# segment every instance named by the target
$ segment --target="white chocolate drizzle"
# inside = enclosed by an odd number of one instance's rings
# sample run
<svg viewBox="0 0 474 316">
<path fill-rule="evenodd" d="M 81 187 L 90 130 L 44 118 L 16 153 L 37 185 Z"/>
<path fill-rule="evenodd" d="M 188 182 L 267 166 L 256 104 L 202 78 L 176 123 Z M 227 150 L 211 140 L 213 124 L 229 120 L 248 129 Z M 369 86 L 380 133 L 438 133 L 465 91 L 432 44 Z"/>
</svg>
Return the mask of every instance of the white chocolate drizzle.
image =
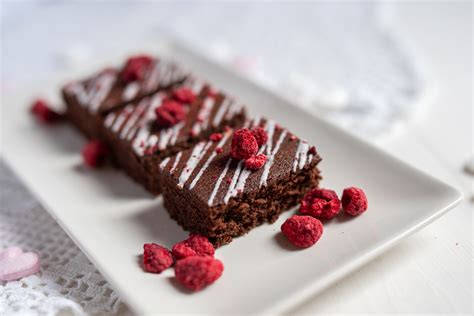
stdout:
<svg viewBox="0 0 474 316">
<path fill-rule="evenodd" d="M 160 170 L 163 170 L 169 162 L 171 158 L 172 157 L 168 157 L 164 159 L 163 159 L 159 165 Z"/>
<path fill-rule="evenodd" d="M 226 175 L 230 165 L 232 159 L 228 159 L 224 169 L 217 180 L 215 184 L 212 192 L 209 198 L 208 202 L 208 206 L 212 206 L 212 204 L 219 188 L 223 180 Z"/>
<path fill-rule="evenodd" d="M 168 145 L 169 144 L 173 145 L 175 144 L 180 132 L 184 126 L 185 124 L 184 122 L 180 122 L 172 127 L 161 130 L 159 136 L 158 148 L 161 150 L 165 149 Z"/>
<path fill-rule="evenodd" d="M 111 130 L 115 133 L 117 133 L 120 129 L 122 125 L 128 117 L 131 110 L 132 111 L 133 110 L 133 106 L 132 105 L 128 105 L 128 106 L 124 108 L 120 114 L 116 119 L 113 125 L 112 124 Z"/>
<path fill-rule="evenodd" d="M 140 90 L 140 85 L 139 83 L 135 81 L 128 84 L 127 85 L 123 91 L 122 96 L 122 100 L 125 101 L 129 101 L 135 98 Z"/>
<path fill-rule="evenodd" d="M 136 137 L 132 141 L 132 146 L 136 154 L 140 156 L 143 156 L 147 147 L 150 146 L 149 142 L 153 142 L 154 138 L 150 137 L 151 130 L 150 125 L 153 121 L 155 117 L 154 111 L 157 105 L 161 104 L 165 94 L 159 93 L 152 97 L 150 104 L 146 110 L 146 111 L 139 123 L 140 126 L 137 133 L 136 132 Z M 156 136 L 155 134 L 151 136 Z"/>
<path fill-rule="evenodd" d="M 133 136 L 136 131 L 136 125 L 141 116 L 143 115 L 146 109 L 146 108 L 149 104 L 149 98 L 146 98 L 141 100 L 137 107 L 130 115 L 130 116 L 125 125 L 122 129 L 120 134 L 120 138 L 130 140 Z"/>
<path fill-rule="evenodd" d="M 109 113 L 106 117 L 104 122 L 104 126 L 107 128 L 110 128 L 112 125 L 116 117 L 116 116 L 115 112 L 113 112 Z"/>
<path fill-rule="evenodd" d="M 193 172 L 195 168 L 203 157 L 210 146 L 212 142 L 201 142 L 196 145 L 193 150 L 190 157 L 188 159 L 179 177 L 178 182 L 178 187 L 182 188 Z"/>
<path fill-rule="evenodd" d="M 215 150 L 214 150 L 210 156 L 204 164 L 197 175 L 196 176 L 191 183 L 189 187 L 191 189 L 194 187 L 210 164 L 214 158 L 217 154 Z M 231 133 L 225 133 L 220 141 L 217 143 L 216 148 L 218 147 L 222 147 L 225 143 L 229 137 Z"/>
<path fill-rule="evenodd" d="M 273 164 L 275 157 L 279 151 L 279 149 L 282 143 L 286 136 L 287 132 L 286 130 L 283 130 L 273 150 L 269 150 L 269 155 L 267 155 L 267 160 L 264 166 L 264 169 L 261 177 L 260 184 L 260 188 L 262 185 L 265 186 L 267 185 L 267 180 L 269 173 L 270 169 Z"/>
<path fill-rule="evenodd" d="M 227 110 L 232 103 L 233 101 L 229 98 L 225 98 L 222 102 L 215 116 L 214 117 L 212 125 L 215 127 L 219 126 Z"/>
<path fill-rule="evenodd" d="M 214 106 L 215 102 L 214 98 L 209 97 L 204 99 L 202 106 L 199 111 L 198 113 L 196 122 L 194 123 L 192 127 L 192 131 L 195 135 L 199 134 L 202 130 L 205 130 L 208 126 L 211 113 Z"/>
<path fill-rule="evenodd" d="M 306 162 L 308 157 L 307 157 L 309 146 L 306 142 L 300 141 L 298 145 L 293 163 L 293 172 L 295 172 L 298 170 L 303 168 Z"/>
<path fill-rule="evenodd" d="M 185 75 L 182 69 L 171 62 L 161 60 L 156 62 L 152 69 L 149 73 L 148 77 L 144 81 L 143 88 L 146 93 L 149 93 L 161 87 L 167 87 L 178 81 L 182 79 Z"/>
<path fill-rule="evenodd" d="M 175 156 L 175 160 L 173 164 L 171 170 L 170 168 L 170 173 L 173 173 L 177 166 L 179 162 L 182 155 L 182 152 L 177 152 L 179 153 Z"/>
<path fill-rule="evenodd" d="M 92 81 L 87 89 L 86 88 L 84 83 L 78 82 L 73 83 L 66 88 L 67 92 L 76 96 L 78 102 L 81 106 L 86 107 L 93 113 L 97 112 L 100 106 L 109 93 L 113 86 L 117 78 L 117 74 L 109 72 L 105 72 L 98 74 L 95 78 L 91 79 Z"/>
</svg>

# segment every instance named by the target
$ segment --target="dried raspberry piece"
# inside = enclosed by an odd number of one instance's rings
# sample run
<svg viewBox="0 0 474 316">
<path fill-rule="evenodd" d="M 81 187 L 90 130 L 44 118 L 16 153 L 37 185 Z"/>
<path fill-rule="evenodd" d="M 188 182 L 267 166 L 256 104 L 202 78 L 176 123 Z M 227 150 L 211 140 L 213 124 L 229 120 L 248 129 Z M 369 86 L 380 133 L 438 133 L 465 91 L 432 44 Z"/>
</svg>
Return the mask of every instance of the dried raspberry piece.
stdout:
<svg viewBox="0 0 474 316">
<path fill-rule="evenodd" d="M 362 189 L 355 187 L 350 187 L 345 189 L 344 189 L 341 200 L 344 211 L 348 214 L 354 216 L 359 215 L 366 211 L 368 207 L 368 202 L 365 193 Z"/>
<path fill-rule="evenodd" d="M 178 261 L 175 265 L 175 274 L 177 281 L 187 288 L 193 291 L 197 291 L 200 290 L 216 281 L 222 274 L 224 267 L 221 261 L 210 257 L 201 257 L 196 256 L 190 257 Z"/>
<path fill-rule="evenodd" d="M 172 97 L 177 101 L 185 104 L 189 104 L 193 103 L 196 97 L 195 93 L 190 89 L 186 87 L 182 87 L 173 91 Z"/>
<path fill-rule="evenodd" d="M 206 237 L 196 234 L 190 234 L 189 238 L 174 245 L 172 249 L 174 257 L 178 260 L 191 256 L 209 256 L 213 257 L 215 250 L 213 246 Z"/>
<path fill-rule="evenodd" d="M 31 109 L 30 107 L 31 112 L 39 121 L 43 123 L 50 124 L 55 123 L 62 119 L 62 117 L 63 116 L 51 109 L 47 102 L 41 99 L 37 99 L 32 105 Z"/>
<path fill-rule="evenodd" d="M 309 154 L 316 155 L 317 151 L 316 153 L 316 148 L 315 146 L 311 146 L 308 151 Z"/>
<path fill-rule="evenodd" d="M 216 153 L 219 154 L 223 152 L 223 148 L 221 147 L 217 147 L 215 150 Z"/>
<path fill-rule="evenodd" d="M 267 142 L 268 138 L 268 135 L 264 128 L 260 127 L 259 127 L 252 129 L 252 131 L 251 131 L 256 140 L 259 147 L 263 145 Z"/>
<path fill-rule="evenodd" d="M 336 216 L 339 212 L 341 207 L 341 203 L 336 193 L 332 190 L 323 189 L 315 188 L 306 194 L 301 203 L 300 208 L 300 212 L 303 214 L 308 215 L 319 218 L 326 219 L 330 219 Z"/>
<path fill-rule="evenodd" d="M 258 154 L 258 155 L 252 157 L 245 160 L 245 168 L 252 170 L 257 170 L 262 167 L 265 163 L 267 159 L 266 155 L 262 154 Z"/>
<path fill-rule="evenodd" d="M 253 135 L 249 129 L 243 128 L 244 129 L 239 129 L 234 132 L 232 140 L 231 149 L 230 153 L 231 157 L 238 160 L 247 159 L 253 156 L 257 153 L 258 149 L 258 143 Z"/>
<path fill-rule="evenodd" d="M 84 162 L 87 166 L 94 168 L 98 167 L 104 164 L 109 154 L 109 150 L 106 144 L 99 140 L 92 140 L 83 147 L 82 154 Z"/>
<path fill-rule="evenodd" d="M 170 127 L 175 125 L 185 119 L 186 113 L 184 107 L 179 103 L 175 101 L 171 100 L 165 100 L 159 107 L 155 109 L 155 113 L 157 118 L 157 124 L 161 127 Z"/>
<path fill-rule="evenodd" d="M 283 233 L 293 245 L 300 248 L 304 248 L 309 247 L 315 244 L 320 238 L 323 232 L 323 224 L 317 219 L 313 217 L 309 216 L 304 216 L 294 215 L 289 218 L 282 224 L 281 229 Z"/>
<path fill-rule="evenodd" d="M 133 56 L 128 58 L 123 69 L 121 73 L 121 79 L 126 83 L 135 81 L 142 80 L 145 74 L 146 70 L 153 62 L 153 57 L 146 55 L 139 55 Z"/>
<path fill-rule="evenodd" d="M 154 273 L 160 273 L 165 270 L 172 265 L 174 261 L 171 253 L 168 249 L 157 244 L 152 243 L 148 243 L 143 246 L 144 250 L 143 255 L 143 264 L 146 271 Z"/>
<path fill-rule="evenodd" d="M 214 142 L 220 141 L 223 137 L 222 133 L 214 133 L 210 135 L 210 140 Z"/>
</svg>

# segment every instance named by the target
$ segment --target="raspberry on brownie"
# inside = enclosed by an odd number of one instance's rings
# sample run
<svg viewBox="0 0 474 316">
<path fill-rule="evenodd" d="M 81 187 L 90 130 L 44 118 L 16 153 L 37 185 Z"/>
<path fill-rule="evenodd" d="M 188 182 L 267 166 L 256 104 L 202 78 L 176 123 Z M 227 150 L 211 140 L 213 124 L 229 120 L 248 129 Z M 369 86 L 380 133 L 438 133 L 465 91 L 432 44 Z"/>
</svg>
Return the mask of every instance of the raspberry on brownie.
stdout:
<svg viewBox="0 0 474 316">
<path fill-rule="evenodd" d="M 143 185 L 152 193 L 159 194 L 161 190 L 160 188 L 159 165 L 162 160 L 183 150 L 189 148 L 194 144 L 203 139 L 207 139 L 211 134 L 222 131 L 225 126 L 239 126 L 243 124 L 246 116 L 244 106 L 233 99 L 220 93 L 217 97 L 208 97 L 209 88 L 207 84 L 190 76 L 185 82 L 179 85 L 176 89 L 186 88 L 192 91 L 196 96 L 191 104 L 184 104 L 171 98 L 175 90 L 161 91 L 142 99 L 138 102 L 128 104 L 124 107 L 107 114 L 103 121 L 103 137 L 110 147 L 116 164 L 124 169 L 130 176 Z"/>
<path fill-rule="evenodd" d="M 67 115 L 70 121 L 75 125 L 89 138 L 99 137 L 100 125 L 99 118 L 112 110 L 122 106 L 127 103 L 136 101 L 159 90 L 166 89 L 184 81 L 188 75 L 184 70 L 172 62 L 146 55 L 130 56 L 120 68 L 107 68 L 96 73 L 86 79 L 68 83 L 62 89 L 62 94 L 67 107 Z"/>
<path fill-rule="evenodd" d="M 320 175 L 317 165 L 321 159 L 317 153 L 310 153 L 310 147 L 304 140 L 290 140 L 292 134 L 271 121 L 257 118 L 244 124 L 244 128 L 250 129 L 261 126 L 268 136 L 267 142 L 258 148 L 251 168 L 246 168 L 246 159 L 235 159 L 230 156 L 233 136 L 233 130 L 227 130 L 222 133 L 223 137 L 218 142 L 210 140 L 199 142 L 191 148 L 163 160 L 160 164 L 164 204 L 173 219 L 187 230 L 207 237 L 217 246 L 230 242 L 233 238 L 244 234 L 256 226 L 266 222 L 274 222 L 282 212 L 298 204 L 303 196 L 312 188 L 318 186 Z M 233 143 L 235 147 L 249 142 L 254 147 L 253 141 L 239 140 Z M 264 155 L 267 159 L 259 159 Z M 243 158 L 237 153 L 238 158 Z"/>
</svg>

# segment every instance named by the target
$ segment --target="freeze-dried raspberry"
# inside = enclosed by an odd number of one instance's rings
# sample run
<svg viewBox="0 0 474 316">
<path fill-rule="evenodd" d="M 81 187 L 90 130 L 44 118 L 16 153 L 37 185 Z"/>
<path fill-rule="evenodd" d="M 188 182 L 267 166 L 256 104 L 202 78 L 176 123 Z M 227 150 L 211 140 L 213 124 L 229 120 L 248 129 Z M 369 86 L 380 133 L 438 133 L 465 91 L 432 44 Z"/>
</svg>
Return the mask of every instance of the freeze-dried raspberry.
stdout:
<svg viewBox="0 0 474 316">
<path fill-rule="evenodd" d="M 143 246 L 144 250 L 143 255 L 143 265 L 146 271 L 154 273 L 160 273 L 165 270 L 172 265 L 174 261 L 171 253 L 168 249 L 157 244 L 152 243 L 148 243 Z"/>
<path fill-rule="evenodd" d="M 109 154 L 109 150 L 106 144 L 99 140 L 92 140 L 83 147 L 82 154 L 84 162 L 87 166 L 95 168 L 103 165 L 107 158 Z"/>
<path fill-rule="evenodd" d="M 341 203 L 337 195 L 333 190 L 329 190 L 325 189 L 315 188 L 306 194 L 301 202 L 300 208 L 300 212 L 303 214 L 308 215 L 319 218 L 326 219 L 330 219 L 336 216 L 339 212 L 341 207 Z"/>
<path fill-rule="evenodd" d="M 323 226 L 321 222 L 317 219 L 310 216 L 304 216 L 294 215 L 286 220 L 282 225 L 281 230 L 283 233 L 293 245 L 300 248 L 304 248 L 309 247 L 315 244 L 320 238 L 323 232 Z"/>
<path fill-rule="evenodd" d="M 223 137 L 222 133 L 214 133 L 210 135 L 210 140 L 214 142 L 220 141 Z"/>
<path fill-rule="evenodd" d="M 341 200 L 344 211 L 348 214 L 354 216 L 359 215 L 367 210 L 368 206 L 368 202 L 365 193 L 362 189 L 354 187 L 350 187 L 345 189 L 344 189 Z"/>
<path fill-rule="evenodd" d="M 128 59 L 125 64 L 124 68 L 122 69 L 121 76 L 122 80 L 126 83 L 138 80 L 142 80 L 145 74 L 146 70 L 153 62 L 153 57 L 146 55 L 136 55 L 138 56 L 133 56 Z"/>
<path fill-rule="evenodd" d="M 157 124 L 161 127 L 170 127 L 175 125 L 185 119 L 186 111 L 183 106 L 179 103 L 175 101 L 169 100 L 165 100 L 159 107 L 155 109 L 155 113 L 157 118 Z"/>
<path fill-rule="evenodd" d="M 317 151 L 316 152 L 316 148 L 315 146 L 311 146 L 308 151 L 309 154 L 316 155 Z"/>
<path fill-rule="evenodd" d="M 258 154 L 258 155 L 251 157 L 245 160 L 245 168 L 252 170 L 257 170 L 262 167 L 265 163 L 267 159 L 266 155 L 262 154 Z"/>
<path fill-rule="evenodd" d="M 217 147 L 215 150 L 216 153 L 219 154 L 223 152 L 223 148 L 221 147 Z"/>
<path fill-rule="evenodd" d="M 37 99 L 32 105 L 31 109 L 30 109 L 32 114 L 41 122 L 43 123 L 50 124 L 54 123 L 62 119 L 62 117 L 63 116 L 51 109 L 47 102 L 41 99 Z"/>
<path fill-rule="evenodd" d="M 196 96 L 194 92 L 190 89 L 186 87 L 182 87 L 173 91 L 172 97 L 177 101 L 186 104 L 190 104 L 195 100 Z"/>
<path fill-rule="evenodd" d="M 191 256 L 209 256 L 213 257 L 215 250 L 213 246 L 206 237 L 196 234 L 190 234 L 189 238 L 174 245 L 172 249 L 173 254 L 176 260 L 179 260 Z"/>
<path fill-rule="evenodd" d="M 255 138 L 251 132 L 247 128 L 243 128 L 235 131 L 233 135 L 231 147 L 231 151 L 230 153 L 231 157 L 238 160 L 247 159 L 253 156 L 257 153 L 258 149 L 258 144 Z"/>
<path fill-rule="evenodd" d="M 221 261 L 210 257 L 203 257 L 193 256 L 195 257 L 190 257 L 177 261 L 175 265 L 175 274 L 177 281 L 187 288 L 193 291 L 197 291 L 200 290 L 216 281 L 222 274 L 224 267 Z"/>
<path fill-rule="evenodd" d="M 263 145 L 267 142 L 268 138 L 268 135 L 264 128 L 261 127 L 257 127 L 253 129 L 251 131 L 257 142 L 258 146 L 262 146 Z"/>
</svg>

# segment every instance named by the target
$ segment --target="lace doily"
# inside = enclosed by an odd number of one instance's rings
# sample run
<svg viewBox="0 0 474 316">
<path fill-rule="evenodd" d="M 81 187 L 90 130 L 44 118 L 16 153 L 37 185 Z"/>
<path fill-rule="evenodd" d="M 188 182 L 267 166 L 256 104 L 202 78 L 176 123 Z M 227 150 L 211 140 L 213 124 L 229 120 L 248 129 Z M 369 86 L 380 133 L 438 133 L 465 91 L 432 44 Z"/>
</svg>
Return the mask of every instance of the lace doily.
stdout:
<svg viewBox="0 0 474 316">
<path fill-rule="evenodd" d="M 118 296 L 85 256 L 54 220 L 28 192 L 5 165 L 0 161 L 0 249 L 13 245 L 17 245 L 28 251 L 35 251 L 40 255 L 41 269 L 40 273 L 14 282 L 0 282 L 0 315 L 38 315 L 54 315 L 66 310 L 76 315 L 112 312 L 116 312 L 120 303 Z"/>
<path fill-rule="evenodd" d="M 307 3 L 214 3 L 210 6 L 199 3 L 142 3 L 138 4 L 114 3 L 113 10 L 96 14 L 93 6 L 77 6 L 74 11 L 76 22 L 80 19 L 87 25 L 116 25 L 118 21 L 127 21 L 130 15 L 141 23 L 130 23 L 126 32 L 134 35 L 120 37 L 120 45 L 127 45 L 127 40 L 147 32 L 159 36 L 153 27 L 167 30 L 222 62 L 293 100 L 301 106 L 320 113 L 342 127 L 363 135 L 377 136 L 388 132 L 399 120 L 410 116 L 423 92 L 423 83 L 416 61 L 400 43 L 391 30 L 386 7 L 370 3 Z M 65 309 L 74 314 L 116 313 L 121 304 L 117 295 L 72 241 L 0 161 L 0 248 L 17 245 L 29 251 L 39 252 L 41 259 L 41 273 L 16 282 L 0 283 L 0 314 L 37 315 L 54 315 Z M 100 30 L 88 35 L 88 43 L 64 47 L 77 32 L 73 23 L 67 23 L 71 10 L 64 6 L 57 6 L 50 18 L 61 19 L 62 27 L 54 41 L 49 41 L 29 59 L 20 54 L 9 54 L 2 73 L 2 88 L 9 82 L 20 82 L 34 73 L 47 77 L 59 68 L 73 68 L 94 58 L 94 54 L 115 49 L 115 40 L 103 41 L 103 38 L 117 39 L 116 28 L 105 34 Z M 5 16 L 7 27 L 15 29 L 18 21 L 27 20 Z M 14 41 L 25 36 L 6 36 L 6 47 L 16 47 Z M 22 6 L 9 11 L 19 15 L 30 13 Z M 31 30 L 30 36 L 43 40 L 46 35 Z M 28 72 L 17 71 L 20 64 L 24 67 Z M 49 61 L 40 64 L 37 60 Z"/>
</svg>

